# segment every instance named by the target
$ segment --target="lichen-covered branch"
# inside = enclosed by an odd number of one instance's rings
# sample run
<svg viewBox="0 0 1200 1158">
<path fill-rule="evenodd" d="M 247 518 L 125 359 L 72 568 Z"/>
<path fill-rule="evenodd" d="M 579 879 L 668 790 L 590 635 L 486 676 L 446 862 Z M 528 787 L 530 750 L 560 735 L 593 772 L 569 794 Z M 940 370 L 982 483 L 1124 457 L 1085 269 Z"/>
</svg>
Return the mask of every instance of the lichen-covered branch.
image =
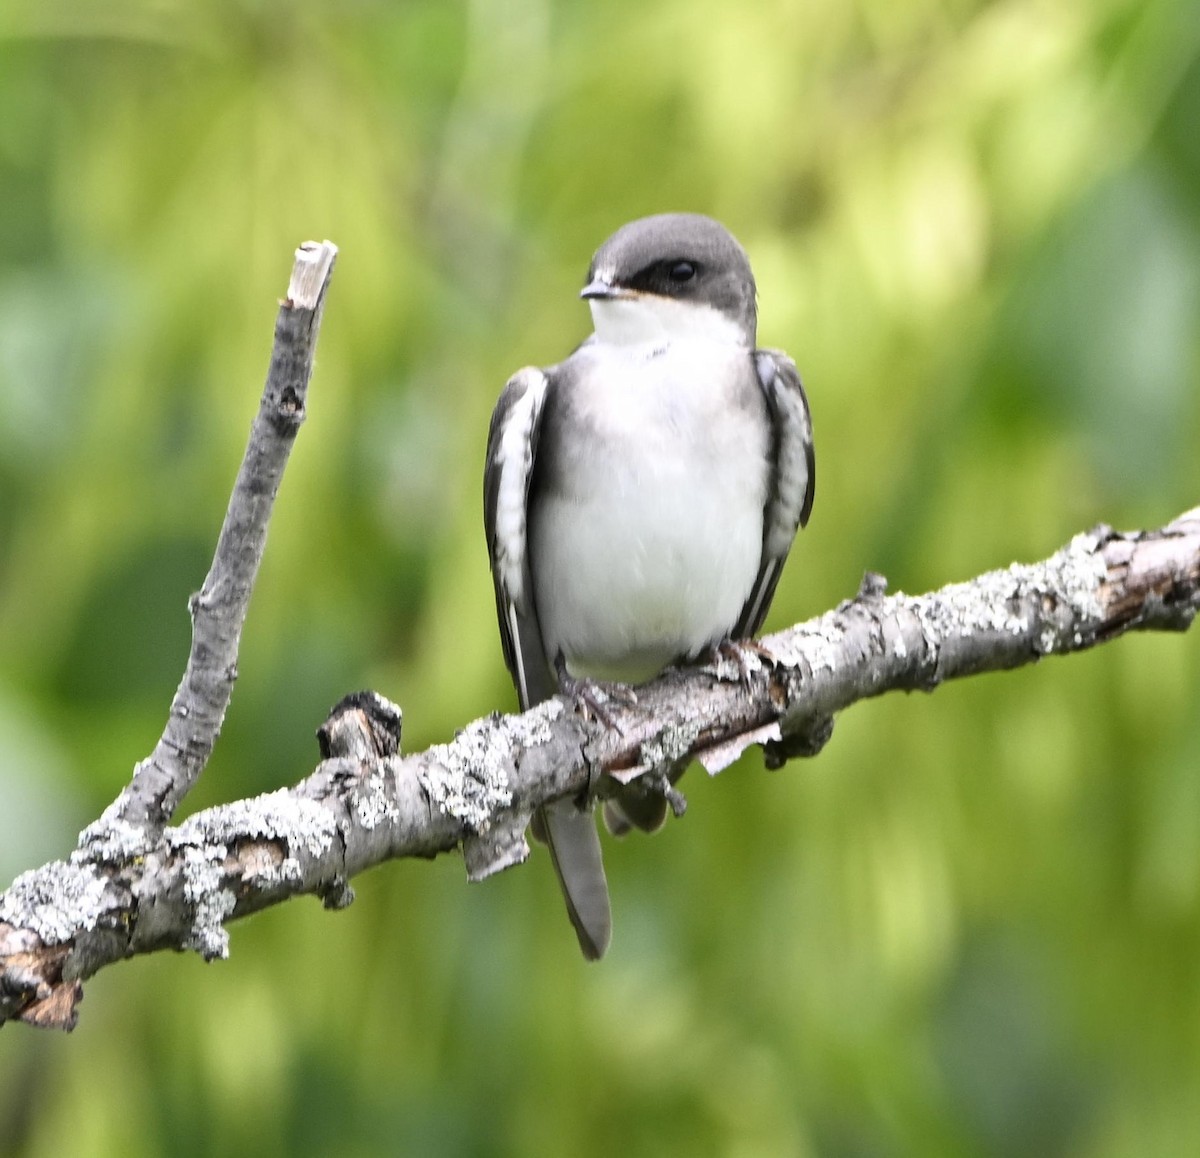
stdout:
<svg viewBox="0 0 1200 1158">
<path fill-rule="evenodd" d="M 825 614 L 701 666 L 670 671 L 638 691 L 636 703 L 609 704 L 614 727 L 585 721 L 559 698 L 517 716 L 490 716 L 468 724 L 451 743 L 408 756 L 399 755 L 400 710 L 372 692 L 348 697 L 321 730 L 322 761 L 308 778 L 292 788 L 201 812 L 177 828 L 166 828 L 150 847 L 123 844 L 120 829 L 87 834 L 73 857 L 24 874 L 0 898 L 0 1018 L 70 1029 L 84 978 L 110 962 L 162 948 L 195 949 L 208 958 L 226 955 L 228 921 L 296 895 L 313 893 L 334 909 L 353 899 L 348 882 L 358 871 L 392 858 L 462 849 L 470 879 L 479 879 L 526 858 L 525 830 L 532 810 L 549 800 L 586 789 L 662 792 L 682 811 L 671 773 L 693 757 L 715 773 L 753 743 L 763 743 L 772 762 L 814 752 L 830 737 L 832 715 L 858 701 L 892 690 L 932 690 L 942 681 L 1089 648 L 1133 629 L 1185 630 L 1200 607 L 1200 511 L 1197 507 L 1160 530 L 1120 534 L 1105 526 L 1081 535 L 1041 564 L 1011 566 L 919 597 L 886 593 L 882 578 L 869 575 L 857 597 Z"/>
<path fill-rule="evenodd" d="M 207 578 L 188 604 L 194 631 L 185 673 L 173 699 L 164 731 L 151 754 L 136 765 L 131 781 L 97 821 L 84 830 L 72 859 L 23 876 L 0 899 L 0 1024 L 15 1013 L 34 1024 L 71 1025 L 80 991 L 74 976 L 91 971 L 89 963 L 110 960 L 123 935 L 109 924 L 116 912 L 136 913 L 147 931 L 154 928 L 154 890 L 124 892 L 120 866 L 132 863 L 160 864 L 164 828 L 207 764 L 224 719 L 237 673 L 238 646 L 252 590 L 265 547 L 268 524 L 283 471 L 305 413 L 305 403 L 325 296 L 338 250 L 329 241 L 304 243 L 296 252 L 286 298 L 280 306 L 267 379 Z M 185 850 L 181 897 L 209 921 L 218 917 L 223 898 L 209 888 L 212 879 L 201 859 Z M 209 946 L 195 939 L 188 943 L 207 952 Z"/>
</svg>

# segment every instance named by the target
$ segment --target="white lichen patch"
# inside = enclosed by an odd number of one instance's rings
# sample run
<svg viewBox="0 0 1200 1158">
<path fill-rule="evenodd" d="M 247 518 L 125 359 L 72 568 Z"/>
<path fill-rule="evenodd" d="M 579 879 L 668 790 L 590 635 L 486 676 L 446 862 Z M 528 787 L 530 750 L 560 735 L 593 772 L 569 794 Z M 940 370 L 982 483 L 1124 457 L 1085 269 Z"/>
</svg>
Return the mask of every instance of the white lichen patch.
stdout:
<svg viewBox="0 0 1200 1158">
<path fill-rule="evenodd" d="M 1028 621 L 1019 611 L 1021 591 L 1019 579 L 1008 569 L 987 573 L 968 583 L 948 585 L 933 595 L 912 600 L 909 606 L 916 615 L 926 638 L 935 649 L 946 639 L 982 632 L 1019 635 L 1028 630 Z"/>
<path fill-rule="evenodd" d="M 21 874 L 0 898 L 0 919 L 18 928 L 33 931 L 46 945 L 68 942 L 79 933 L 93 929 L 109 906 L 108 879 L 85 861 L 54 861 L 37 869 Z"/>
<path fill-rule="evenodd" d="M 947 586 L 932 595 L 909 601 L 928 640 L 935 647 L 948 638 L 984 632 L 1018 635 L 1027 634 L 1044 614 L 1034 646 L 1043 654 L 1079 644 L 1079 628 L 1097 624 L 1104 618 L 1098 589 L 1107 576 L 1107 566 L 1096 550 L 1096 537 L 1089 533 L 1076 536 L 1067 547 L 1047 560 L 1034 564 L 1015 564 L 980 576 L 969 582 Z M 1072 623 L 1064 632 L 1059 625 L 1069 619 Z"/>
<path fill-rule="evenodd" d="M 172 846 L 215 844 L 231 845 L 246 839 L 261 839 L 279 842 L 287 852 L 280 871 L 296 869 L 296 855 L 302 851 L 312 858 L 319 858 L 328 851 L 337 835 L 336 819 L 332 811 L 317 801 L 282 790 L 216 807 L 197 814 L 175 829 L 168 829 L 165 835 Z"/>
<path fill-rule="evenodd" d="M 198 951 L 205 960 L 228 958 L 229 938 L 223 922 L 233 913 L 236 902 L 232 890 L 223 886 L 226 846 L 218 844 L 201 847 L 190 846 L 182 849 L 182 870 L 184 899 L 192 909 L 193 921 L 183 947 Z"/>
<path fill-rule="evenodd" d="M 234 891 L 224 885 L 230 848 L 256 841 L 277 846 L 280 859 L 260 855 L 252 861 L 255 882 L 267 888 L 273 883 L 296 883 L 302 879 L 301 854 L 317 859 L 329 850 L 338 832 L 332 812 L 316 801 L 283 790 L 205 810 L 163 834 L 169 846 L 181 856 L 185 900 L 192 909 L 193 920 L 185 945 L 201 953 L 208 961 L 228 955 L 228 936 L 223 926 L 236 907 Z"/>
<path fill-rule="evenodd" d="M 112 864 L 124 864 L 146 853 L 149 847 L 146 831 L 143 827 L 131 824 L 120 817 L 122 799 L 118 798 L 108 806 L 98 819 L 86 827 L 80 835 L 78 851 L 71 856 L 74 861 L 84 858 Z"/>
<path fill-rule="evenodd" d="M 818 620 L 765 641 L 767 649 L 778 662 L 790 668 L 799 668 L 806 664 L 812 672 L 835 672 L 841 659 L 846 632 L 835 613 L 822 615 Z"/>
<path fill-rule="evenodd" d="M 1048 586 L 1087 624 L 1097 625 L 1104 619 L 1104 606 L 1100 595 L 1101 587 L 1108 577 L 1108 568 L 1105 560 L 1097 549 L 1102 540 L 1093 532 L 1086 532 L 1075 536 L 1067 546 L 1044 563 L 1028 569 L 1044 574 Z"/>
<path fill-rule="evenodd" d="M 389 789 L 389 779 L 376 764 L 369 775 L 356 785 L 350 806 L 355 820 L 361 827 L 369 831 L 383 825 L 393 824 L 399 820 L 400 812 Z"/>
<path fill-rule="evenodd" d="M 564 709 L 561 701 L 555 698 L 545 701 L 519 716 L 504 717 L 504 721 L 514 741 L 524 748 L 532 747 L 549 742 L 552 736 L 552 723 L 560 717 Z"/>
<path fill-rule="evenodd" d="M 675 726 L 666 728 L 653 740 L 642 744 L 639 750 L 640 761 L 647 769 L 664 771 L 688 754 L 702 730 L 700 722 L 688 722 Z"/>
<path fill-rule="evenodd" d="M 471 832 L 486 832 L 495 813 L 513 803 L 509 775 L 509 762 L 514 751 L 527 749 L 549 741 L 552 736 L 551 722 L 561 714 L 562 704 L 552 699 L 519 716 L 494 716 L 472 722 L 459 732 L 452 743 L 431 748 L 417 773 L 420 786 L 435 807 L 463 823 Z"/>
</svg>

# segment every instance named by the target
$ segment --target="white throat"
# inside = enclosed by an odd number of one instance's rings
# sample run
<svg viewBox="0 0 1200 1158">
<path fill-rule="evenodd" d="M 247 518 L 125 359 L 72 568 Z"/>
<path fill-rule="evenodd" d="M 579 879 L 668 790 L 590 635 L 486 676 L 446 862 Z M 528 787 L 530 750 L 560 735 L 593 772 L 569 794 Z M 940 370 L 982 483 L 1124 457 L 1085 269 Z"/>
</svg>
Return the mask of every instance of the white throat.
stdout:
<svg viewBox="0 0 1200 1158">
<path fill-rule="evenodd" d="M 725 314 L 707 305 L 682 301 L 651 294 L 642 294 L 628 297 L 594 298 L 589 300 L 596 336 L 602 342 L 618 345 L 632 345 L 646 343 L 663 343 L 684 339 L 747 346 L 751 343 L 742 327 Z"/>
</svg>

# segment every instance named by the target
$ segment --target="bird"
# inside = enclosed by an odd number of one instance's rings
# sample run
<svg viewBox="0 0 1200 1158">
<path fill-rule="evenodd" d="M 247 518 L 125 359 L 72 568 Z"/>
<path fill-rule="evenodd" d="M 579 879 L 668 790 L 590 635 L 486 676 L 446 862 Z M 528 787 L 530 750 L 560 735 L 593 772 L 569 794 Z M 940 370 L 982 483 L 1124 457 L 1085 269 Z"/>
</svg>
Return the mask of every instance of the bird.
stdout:
<svg viewBox="0 0 1200 1158">
<path fill-rule="evenodd" d="M 518 370 L 506 383 L 491 417 L 484 470 L 484 522 L 503 653 L 522 711 L 561 692 L 578 695 L 601 681 L 633 685 L 759 631 L 797 531 L 808 522 L 814 496 L 815 468 L 810 407 L 794 362 L 783 351 L 757 348 L 757 290 L 747 253 L 725 226 L 707 215 L 673 212 L 643 217 L 623 225 L 594 252 L 580 296 L 589 305 L 594 331 L 560 363 Z M 597 961 L 610 946 L 612 919 L 598 829 L 588 800 L 562 799 L 543 806 L 533 818 L 533 833 L 547 845 L 583 956 Z M 605 819 L 618 834 L 632 826 L 653 831 L 665 818 L 665 804 L 631 796 L 606 801 Z"/>
</svg>

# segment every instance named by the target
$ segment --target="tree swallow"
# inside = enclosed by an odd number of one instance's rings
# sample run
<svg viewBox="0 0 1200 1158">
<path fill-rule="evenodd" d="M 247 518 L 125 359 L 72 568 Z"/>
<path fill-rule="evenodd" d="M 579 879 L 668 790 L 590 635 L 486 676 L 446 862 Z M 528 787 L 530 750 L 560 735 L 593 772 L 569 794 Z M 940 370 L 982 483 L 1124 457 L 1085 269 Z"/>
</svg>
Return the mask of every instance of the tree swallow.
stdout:
<svg viewBox="0 0 1200 1158">
<path fill-rule="evenodd" d="M 756 348 L 756 288 L 747 255 L 724 226 L 705 216 L 677 213 L 646 217 L 623 226 L 596 251 L 581 295 L 590 306 L 595 332 L 557 366 L 521 369 L 506 384 L 491 419 L 484 479 L 485 526 L 503 650 L 523 710 L 586 679 L 642 683 L 673 662 L 693 659 L 715 646 L 754 634 L 763 622 L 796 531 L 808 520 L 814 492 L 814 457 L 808 404 L 794 362 L 783 352 Z M 584 957 L 598 960 L 610 943 L 611 917 L 598 833 L 587 802 L 564 800 L 547 805 L 534 820 L 534 833 L 547 843 Z M 606 819 L 615 831 L 659 826 L 666 810 L 632 797 L 607 802 Z"/>
</svg>

